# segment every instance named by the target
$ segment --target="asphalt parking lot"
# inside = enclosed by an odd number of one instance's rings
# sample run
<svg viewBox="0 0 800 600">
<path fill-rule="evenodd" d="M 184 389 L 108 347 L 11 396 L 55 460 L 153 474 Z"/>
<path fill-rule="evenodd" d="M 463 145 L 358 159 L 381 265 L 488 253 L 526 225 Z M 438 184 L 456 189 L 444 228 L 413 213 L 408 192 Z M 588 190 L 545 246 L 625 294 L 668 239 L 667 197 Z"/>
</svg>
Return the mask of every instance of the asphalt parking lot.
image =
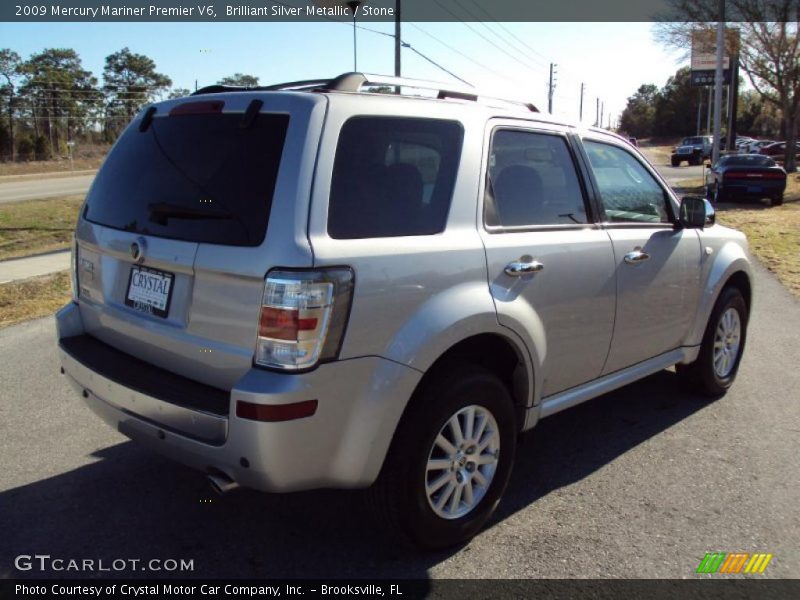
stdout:
<svg viewBox="0 0 800 600">
<path fill-rule="evenodd" d="M 244 490 L 221 499 L 212 496 L 204 476 L 143 450 L 96 419 L 58 373 L 52 317 L 0 330 L 0 378 L 5 389 L 0 404 L 0 577 L 61 577 L 81 574 L 14 570 L 14 558 L 21 554 L 44 554 L 69 559 L 193 559 L 194 571 L 178 575 L 197 577 L 406 577 L 424 578 L 537 577 L 692 577 L 705 552 L 769 552 L 775 555 L 762 577 L 796 577 L 800 566 L 800 391 L 800 371 L 797 367 L 800 306 L 770 274 L 758 267 L 756 300 L 748 346 L 736 385 L 724 399 L 712 403 L 686 393 L 669 370 L 545 420 L 525 438 L 507 494 L 490 526 L 467 546 L 433 554 L 405 551 L 389 541 L 366 515 L 363 493 L 328 491 L 272 496 Z M 155 574 L 124 571 L 115 575 L 150 576 Z"/>
</svg>

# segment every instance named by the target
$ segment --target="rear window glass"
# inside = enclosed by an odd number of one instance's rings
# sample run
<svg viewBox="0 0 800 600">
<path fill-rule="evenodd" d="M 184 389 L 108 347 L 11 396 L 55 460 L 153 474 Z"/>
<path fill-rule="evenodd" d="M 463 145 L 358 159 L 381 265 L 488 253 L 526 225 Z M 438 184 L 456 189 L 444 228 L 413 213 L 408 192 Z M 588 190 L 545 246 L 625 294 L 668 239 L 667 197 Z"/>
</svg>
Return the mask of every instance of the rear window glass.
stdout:
<svg viewBox="0 0 800 600">
<path fill-rule="evenodd" d="M 459 122 L 426 119 L 374 117 L 354 117 L 345 123 L 340 133 L 332 177 L 329 208 L 328 233 L 334 239 L 345 239 L 406 236 L 433 234 L 443 231 L 448 213 L 462 145 L 463 131 Z"/>
<path fill-rule="evenodd" d="M 752 155 L 740 155 L 736 156 L 731 156 L 720 158 L 720 165 L 747 166 L 775 166 L 775 162 L 770 158 L 766 156 Z"/>
<path fill-rule="evenodd" d="M 88 195 L 84 217 L 91 222 L 121 230 L 174 239 L 227 245 L 258 246 L 264 239 L 289 119 L 288 115 L 259 114 L 249 126 L 244 127 L 242 113 L 190 114 L 159 117 L 157 113 L 148 129 L 141 133 L 137 123 L 127 129 L 114 147 L 100 170 Z"/>
<path fill-rule="evenodd" d="M 569 225 L 588 222 L 580 184 L 565 139 L 555 135 L 513 130 L 499 130 L 493 136 L 489 164 L 489 178 L 486 190 L 486 224 L 492 226 L 506 226 Z"/>
</svg>

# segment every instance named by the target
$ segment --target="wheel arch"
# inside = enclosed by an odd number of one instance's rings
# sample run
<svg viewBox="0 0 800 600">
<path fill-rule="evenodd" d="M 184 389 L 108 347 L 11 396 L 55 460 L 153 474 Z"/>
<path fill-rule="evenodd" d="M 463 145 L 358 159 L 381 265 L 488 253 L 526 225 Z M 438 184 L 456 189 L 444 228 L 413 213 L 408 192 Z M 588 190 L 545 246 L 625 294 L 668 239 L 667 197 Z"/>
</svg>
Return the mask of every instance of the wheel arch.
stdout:
<svg viewBox="0 0 800 600">
<path fill-rule="evenodd" d="M 526 351 L 519 342 L 497 332 L 486 332 L 467 337 L 452 345 L 439 356 L 425 373 L 417 386 L 409 404 L 419 395 L 420 391 L 432 381 L 455 364 L 467 364 L 481 367 L 493 373 L 505 384 L 514 403 L 520 428 L 525 424 L 525 412 L 532 401 L 534 388 L 533 369 Z"/>
<path fill-rule="evenodd" d="M 752 283 L 748 274 L 744 271 L 740 270 L 735 272 L 730 275 L 721 288 L 720 292 L 727 287 L 732 286 L 738 288 L 744 298 L 749 312 L 752 305 Z"/>
<path fill-rule="evenodd" d="M 753 280 L 752 267 L 744 249 L 740 244 L 733 242 L 728 242 L 715 254 L 716 258 L 706 272 L 706 282 L 693 325 L 684 345 L 699 347 L 702 341 L 709 318 L 716 302 L 725 287 L 733 284 L 743 293 L 749 312 L 752 308 L 753 296 Z"/>
</svg>

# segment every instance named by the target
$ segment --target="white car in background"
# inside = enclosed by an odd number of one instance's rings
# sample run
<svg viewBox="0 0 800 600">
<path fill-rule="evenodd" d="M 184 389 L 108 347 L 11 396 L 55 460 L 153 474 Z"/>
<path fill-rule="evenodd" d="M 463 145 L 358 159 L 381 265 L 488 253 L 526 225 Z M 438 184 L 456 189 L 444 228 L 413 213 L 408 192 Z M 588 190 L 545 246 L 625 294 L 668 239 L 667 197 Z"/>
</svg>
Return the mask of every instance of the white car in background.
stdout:
<svg viewBox="0 0 800 600">
<path fill-rule="evenodd" d="M 742 149 L 746 152 L 750 154 L 755 154 L 759 153 L 759 149 L 775 142 L 772 140 L 753 140 Z"/>
</svg>

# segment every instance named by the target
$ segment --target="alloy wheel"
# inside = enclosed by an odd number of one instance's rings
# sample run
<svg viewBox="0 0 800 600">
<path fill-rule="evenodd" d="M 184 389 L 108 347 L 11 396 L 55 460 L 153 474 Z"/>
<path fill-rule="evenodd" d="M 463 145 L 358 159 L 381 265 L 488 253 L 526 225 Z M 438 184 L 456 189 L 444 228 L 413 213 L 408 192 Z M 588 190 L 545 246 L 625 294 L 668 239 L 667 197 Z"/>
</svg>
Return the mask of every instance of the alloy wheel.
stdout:
<svg viewBox="0 0 800 600">
<path fill-rule="evenodd" d="M 481 502 L 492 482 L 496 471 L 500 449 L 500 435 L 497 423 L 491 412 L 482 406 L 470 405 L 459 410 L 445 422 L 435 439 L 426 464 L 425 491 L 431 509 L 439 516 L 448 520 L 460 518 L 468 514 Z"/>
<path fill-rule="evenodd" d="M 714 340 L 713 359 L 714 369 L 717 376 L 723 379 L 729 376 L 735 367 L 741 344 L 741 322 L 739 314 L 735 308 L 731 307 L 724 311 L 719 320 L 715 333 Z"/>
</svg>

